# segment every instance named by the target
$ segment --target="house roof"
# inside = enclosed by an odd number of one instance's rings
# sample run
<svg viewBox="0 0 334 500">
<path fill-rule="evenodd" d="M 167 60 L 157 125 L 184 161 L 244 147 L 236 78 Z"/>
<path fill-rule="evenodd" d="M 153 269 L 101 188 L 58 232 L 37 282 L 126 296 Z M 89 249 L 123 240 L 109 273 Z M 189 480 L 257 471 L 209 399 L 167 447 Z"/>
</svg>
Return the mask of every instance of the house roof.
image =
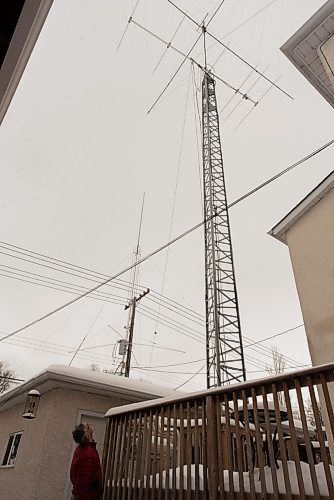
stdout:
<svg viewBox="0 0 334 500">
<path fill-rule="evenodd" d="M 56 388 L 66 388 L 84 392 L 90 393 L 121 399 L 127 402 L 138 402 L 163 397 L 169 397 L 178 394 L 182 394 L 171 389 L 134 379 L 122 377 L 116 375 L 79 368 L 61 365 L 51 365 L 44 370 L 22 384 L 0 396 L 0 412 L 5 410 L 24 401 L 28 393 L 32 389 L 37 389 L 42 394 Z"/>
<path fill-rule="evenodd" d="M 334 87 L 331 73 L 333 69 L 328 65 L 328 61 L 324 55 L 322 50 L 328 42 L 333 46 L 334 40 L 334 0 L 329 0 L 284 44 L 280 49 L 297 68 L 334 108 Z"/>
<path fill-rule="evenodd" d="M 0 2 L 0 112 L 0 124 L 1 124 L 16 90 L 31 54 L 52 4 L 54 0 L 10 0 L 10 2 Z"/>
<path fill-rule="evenodd" d="M 334 188 L 334 170 L 322 181 L 297 205 L 274 227 L 267 233 L 287 245 L 287 233 L 301 217 L 302 217 L 315 205 L 331 190 Z"/>
</svg>

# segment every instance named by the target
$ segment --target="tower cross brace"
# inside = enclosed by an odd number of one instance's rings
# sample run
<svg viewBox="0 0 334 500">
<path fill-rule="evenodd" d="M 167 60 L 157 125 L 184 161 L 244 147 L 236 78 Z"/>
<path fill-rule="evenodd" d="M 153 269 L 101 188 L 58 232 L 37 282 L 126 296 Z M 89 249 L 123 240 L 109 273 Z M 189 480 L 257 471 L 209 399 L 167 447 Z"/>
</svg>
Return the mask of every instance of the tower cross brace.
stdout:
<svg viewBox="0 0 334 500">
<path fill-rule="evenodd" d="M 205 239 L 206 323 L 207 388 L 244 381 L 246 377 L 240 323 L 229 220 L 223 165 L 218 116 L 215 88 L 215 81 L 209 72 L 205 71 L 202 83 L 203 166 L 204 212 L 205 223 L 204 228 Z"/>
</svg>

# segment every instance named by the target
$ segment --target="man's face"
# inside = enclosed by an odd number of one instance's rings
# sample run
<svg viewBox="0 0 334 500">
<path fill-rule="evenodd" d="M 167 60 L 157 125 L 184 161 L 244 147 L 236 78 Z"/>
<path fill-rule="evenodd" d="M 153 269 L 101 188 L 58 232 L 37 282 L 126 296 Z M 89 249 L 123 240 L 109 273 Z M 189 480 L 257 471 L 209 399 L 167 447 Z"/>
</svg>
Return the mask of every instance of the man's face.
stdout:
<svg viewBox="0 0 334 500">
<path fill-rule="evenodd" d="M 85 436 L 87 440 L 88 441 L 92 441 L 93 437 L 93 428 L 89 423 L 85 423 L 84 426 L 85 432 Z"/>
</svg>

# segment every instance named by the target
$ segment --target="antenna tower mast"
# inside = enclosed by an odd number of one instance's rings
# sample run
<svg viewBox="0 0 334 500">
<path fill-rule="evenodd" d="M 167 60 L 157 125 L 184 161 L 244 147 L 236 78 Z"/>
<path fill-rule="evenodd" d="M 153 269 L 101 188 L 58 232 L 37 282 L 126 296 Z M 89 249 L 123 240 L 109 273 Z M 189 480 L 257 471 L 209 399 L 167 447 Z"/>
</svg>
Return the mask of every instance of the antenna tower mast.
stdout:
<svg viewBox="0 0 334 500">
<path fill-rule="evenodd" d="M 241 333 L 238 303 L 232 249 L 223 165 L 215 87 L 215 80 L 207 69 L 205 60 L 205 69 L 202 84 L 203 175 L 205 232 L 206 329 L 207 383 L 208 388 L 244 381 L 246 376 Z M 203 25 L 204 43 L 205 48 L 205 29 Z"/>
</svg>

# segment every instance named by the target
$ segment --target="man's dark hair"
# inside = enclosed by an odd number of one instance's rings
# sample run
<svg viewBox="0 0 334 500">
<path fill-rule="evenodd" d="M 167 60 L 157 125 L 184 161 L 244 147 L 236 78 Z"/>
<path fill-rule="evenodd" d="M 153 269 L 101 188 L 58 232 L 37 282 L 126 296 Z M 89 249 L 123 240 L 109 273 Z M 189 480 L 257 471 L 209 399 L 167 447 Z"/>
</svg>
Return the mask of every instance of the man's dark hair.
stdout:
<svg viewBox="0 0 334 500">
<path fill-rule="evenodd" d="M 85 428 L 83 424 L 78 424 L 72 432 L 73 438 L 75 442 L 75 443 L 79 444 L 84 442 L 85 438 Z"/>
</svg>

